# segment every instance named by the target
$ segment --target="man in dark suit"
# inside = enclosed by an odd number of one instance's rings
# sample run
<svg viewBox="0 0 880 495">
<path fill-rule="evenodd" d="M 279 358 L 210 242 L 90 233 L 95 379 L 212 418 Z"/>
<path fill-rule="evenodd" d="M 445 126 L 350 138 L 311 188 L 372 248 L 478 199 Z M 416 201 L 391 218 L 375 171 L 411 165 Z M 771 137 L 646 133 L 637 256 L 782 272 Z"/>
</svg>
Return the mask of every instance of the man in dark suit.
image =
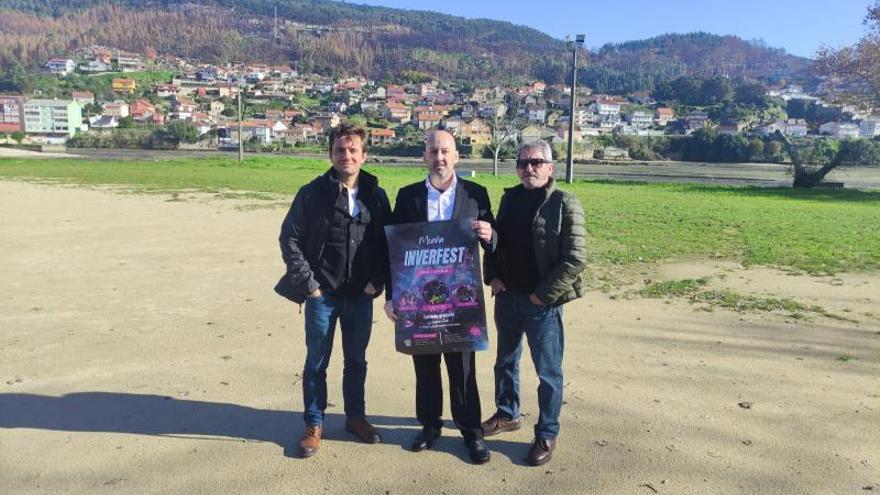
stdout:
<svg viewBox="0 0 880 495">
<path fill-rule="evenodd" d="M 488 194 L 485 188 L 473 182 L 458 178 L 454 171 L 459 158 L 454 137 L 446 130 L 434 130 L 428 134 L 423 158 L 428 168 L 427 179 L 399 189 L 391 219 L 391 224 L 473 218 L 472 226 L 484 249 L 491 252 L 497 242 Z M 480 422 L 480 404 L 475 372 L 475 353 L 471 351 L 443 353 L 449 379 L 452 416 L 464 439 L 472 462 L 482 464 L 489 460 L 490 452 L 484 440 Z M 416 378 L 416 415 L 423 428 L 413 441 L 411 449 L 416 452 L 431 448 L 435 440 L 441 435 L 443 396 L 440 367 L 441 355 L 413 355 Z M 391 301 L 393 288 L 389 284 L 385 312 L 392 321 L 396 320 Z"/>
</svg>

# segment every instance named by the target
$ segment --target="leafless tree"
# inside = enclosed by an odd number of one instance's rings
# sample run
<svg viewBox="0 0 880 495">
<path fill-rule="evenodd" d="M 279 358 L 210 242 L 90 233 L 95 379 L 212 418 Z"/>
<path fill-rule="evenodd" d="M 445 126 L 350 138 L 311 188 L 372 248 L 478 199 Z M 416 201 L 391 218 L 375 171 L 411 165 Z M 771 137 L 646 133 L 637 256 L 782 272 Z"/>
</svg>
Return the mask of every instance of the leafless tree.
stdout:
<svg viewBox="0 0 880 495">
<path fill-rule="evenodd" d="M 490 133 L 490 141 L 486 146 L 493 154 L 493 175 L 498 176 L 498 164 L 499 154 L 503 146 L 508 142 L 516 139 L 517 133 L 517 128 L 516 121 L 503 115 L 488 118 L 486 122 L 489 127 Z"/>
</svg>

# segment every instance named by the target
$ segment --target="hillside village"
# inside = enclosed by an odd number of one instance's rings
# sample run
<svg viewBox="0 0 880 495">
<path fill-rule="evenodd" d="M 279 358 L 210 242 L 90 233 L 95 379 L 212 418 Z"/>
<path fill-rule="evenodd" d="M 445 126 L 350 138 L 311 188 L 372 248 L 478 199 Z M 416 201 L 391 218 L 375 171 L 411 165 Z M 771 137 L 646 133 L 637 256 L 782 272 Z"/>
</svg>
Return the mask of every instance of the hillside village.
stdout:
<svg viewBox="0 0 880 495">
<path fill-rule="evenodd" d="M 418 146 L 427 130 L 441 125 L 453 132 L 472 155 L 478 157 L 513 131 L 518 140 L 545 139 L 564 147 L 569 131 L 570 87 L 534 81 L 511 87 L 491 87 L 431 80 L 394 84 L 356 77 L 335 79 L 298 72 L 296 63 L 285 65 L 246 64 L 210 65 L 172 56 L 140 55 L 105 47 L 90 47 L 68 57 L 48 60 L 43 72 L 59 82 L 54 95 L 0 95 L 0 142 L 9 142 L 96 147 L 175 147 L 181 144 L 207 148 L 235 148 L 241 140 L 250 150 L 279 151 L 320 146 L 330 128 L 347 119 L 367 125 L 372 149 L 405 154 L 407 146 Z M 740 105 L 732 112 L 730 83 L 713 106 L 688 105 L 644 91 L 625 95 L 594 94 L 589 88 L 578 87 L 574 137 L 578 158 L 630 158 L 631 150 L 612 146 L 611 136 L 658 137 L 688 136 L 698 132 L 764 141 L 778 132 L 794 138 L 820 135 L 843 139 L 872 138 L 880 135 L 880 117 L 872 116 L 872 108 L 834 105 L 796 85 L 783 82 L 763 87 L 755 105 Z M 111 140 L 122 129 L 140 130 L 141 141 Z M 107 89 L 88 91 L 89 80 L 110 79 Z M 243 110 L 239 126 L 239 96 Z M 164 131 L 164 139 L 156 139 L 157 132 Z"/>
</svg>

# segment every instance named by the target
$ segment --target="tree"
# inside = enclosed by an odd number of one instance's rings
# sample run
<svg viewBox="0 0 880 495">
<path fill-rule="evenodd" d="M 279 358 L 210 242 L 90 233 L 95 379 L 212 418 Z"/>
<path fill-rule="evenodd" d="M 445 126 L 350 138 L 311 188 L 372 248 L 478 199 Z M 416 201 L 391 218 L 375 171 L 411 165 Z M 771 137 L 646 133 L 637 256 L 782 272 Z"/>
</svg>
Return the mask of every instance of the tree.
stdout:
<svg viewBox="0 0 880 495">
<path fill-rule="evenodd" d="M 162 129 L 164 135 L 172 141 L 188 143 L 194 143 L 198 140 L 199 134 L 197 128 L 188 122 L 181 120 L 173 120 Z"/>
<path fill-rule="evenodd" d="M 486 144 L 486 148 L 492 152 L 493 158 L 493 175 L 498 176 L 498 162 L 499 154 L 502 148 L 507 142 L 515 139 L 517 134 L 517 129 L 514 121 L 504 116 L 499 117 L 489 117 L 486 122 L 490 129 L 490 141 Z"/>
<path fill-rule="evenodd" d="M 768 98 L 766 95 L 767 88 L 761 83 L 756 81 L 745 81 L 734 89 L 734 100 L 737 104 L 761 108 L 766 108 L 768 105 Z"/>
<path fill-rule="evenodd" d="M 25 138 L 26 137 L 26 133 L 22 131 L 15 131 L 10 134 L 10 137 L 14 140 L 20 145 Z"/>
<path fill-rule="evenodd" d="M 848 139 L 840 142 L 840 146 L 838 154 L 836 158 L 841 165 L 873 165 L 880 164 L 880 146 L 873 141 L 866 139 Z"/>
<path fill-rule="evenodd" d="M 840 79 L 857 83 L 850 92 L 851 95 L 871 98 L 876 102 L 880 102 L 880 0 L 875 0 L 874 5 L 869 7 L 863 22 L 867 27 L 867 31 L 854 45 L 837 49 L 825 47 L 818 51 L 814 68 L 817 74 L 835 79 Z M 851 156 L 846 156 L 851 152 L 846 148 L 841 152 L 839 142 L 835 141 L 836 149 L 829 143 L 816 143 L 812 149 L 794 146 L 787 138 L 777 131 L 782 140 L 791 159 L 794 172 L 793 187 L 813 187 L 821 183 L 825 176 Z M 829 115 L 823 115 L 813 104 L 816 120 L 822 120 Z"/>
<path fill-rule="evenodd" d="M 360 114 L 354 114 L 346 117 L 346 120 L 351 124 L 357 125 L 361 127 L 367 127 L 367 120 L 365 116 Z"/>
<path fill-rule="evenodd" d="M 699 80 L 692 77 L 684 76 L 671 81 L 670 85 L 674 99 L 686 104 L 691 105 L 699 104 L 699 98 L 702 92 L 701 90 L 702 82 Z"/>
<path fill-rule="evenodd" d="M 733 98 L 733 89 L 728 78 L 717 77 L 704 81 L 700 88 L 700 98 L 703 104 L 708 105 L 713 105 L 729 101 Z"/>
<path fill-rule="evenodd" d="M 868 12 L 863 22 L 867 26 L 868 30 L 854 45 L 836 49 L 825 47 L 817 51 L 815 70 L 819 75 L 859 82 L 863 89 L 862 94 L 873 98 L 876 102 L 880 102 L 880 0 L 876 0 L 874 5 L 868 8 Z"/>
<path fill-rule="evenodd" d="M 792 164 L 794 178 L 793 187 L 811 188 L 819 185 L 827 174 L 840 163 L 834 158 L 829 158 L 832 150 L 829 144 L 820 144 L 821 140 L 817 141 L 812 148 L 794 145 L 781 131 L 775 131 L 774 137 L 783 142 Z"/>
<path fill-rule="evenodd" d="M 4 142 L 8 144 L 9 135 L 5 132 L 0 132 L 0 139 L 1 137 L 4 141 Z"/>
</svg>

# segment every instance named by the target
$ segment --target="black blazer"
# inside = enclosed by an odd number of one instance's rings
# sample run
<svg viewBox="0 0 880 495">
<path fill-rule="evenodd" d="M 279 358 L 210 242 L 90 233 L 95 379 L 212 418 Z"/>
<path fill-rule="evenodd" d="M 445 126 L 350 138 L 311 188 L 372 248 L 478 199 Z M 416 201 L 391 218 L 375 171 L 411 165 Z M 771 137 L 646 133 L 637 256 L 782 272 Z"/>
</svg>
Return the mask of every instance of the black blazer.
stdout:
<svg viewBox="0 0 880 495">
<path fill-rule="evenodd" d="M 489 242 L 479 241 L 486 252 L 495 252 L 498 237 L 495 228 L 495 220 L 491 210 L 489 196 L 484 186 L 458 177 L 453 208 L 452 219 L 472 218 L 488 222 L 492 227 L 492 236 Z M 428 191 L 424 180 L 401 188 L 397 194 L 394 208 L 388 224 L 395 224 L 419 222 L 427 222 L 427 199 Z M 386 279 L 387 283 L 386 298 L 390 299 L 392 295 L 390 274 Z"/>
</svg>

